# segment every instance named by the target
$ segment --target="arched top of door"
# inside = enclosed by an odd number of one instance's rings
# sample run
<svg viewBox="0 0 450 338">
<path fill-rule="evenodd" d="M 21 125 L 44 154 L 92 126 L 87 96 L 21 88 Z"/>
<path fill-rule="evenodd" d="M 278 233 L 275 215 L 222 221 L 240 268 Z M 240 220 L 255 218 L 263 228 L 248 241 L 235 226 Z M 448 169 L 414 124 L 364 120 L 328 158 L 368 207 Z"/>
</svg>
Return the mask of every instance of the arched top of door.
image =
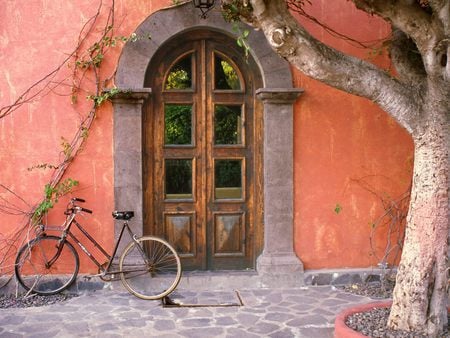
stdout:
<svg viewBox="0 0 450 338">
<path fill-rule="evenodd" d="M 115 80 L 117 87 L 123 89 L 138 89 L 144 87 L 146 72 L 152 58 L 161 46 L 178 35 L 201 29 L 215 31 L 236 38 L 236 34 L 232 30 L 232 25 L 224 20 L 218 6 L 209 13 L 206 19 L 200 18 L 198 11 L 189 3 L 156 12 L 149 16 L 134 32 L 139 36 L 151 35 L 151 39 L 142 39 L 127 42 L 122 52 L 119 62 Z M 250 51 L 259 68 L 265 88 L 292 88 L 292 78 L 289 64 L 275 53 L 269 46 L 263 33 L 249 28 L 251 33 L 248 37 L 248 42 L 250 46 Z"/>
</svg>

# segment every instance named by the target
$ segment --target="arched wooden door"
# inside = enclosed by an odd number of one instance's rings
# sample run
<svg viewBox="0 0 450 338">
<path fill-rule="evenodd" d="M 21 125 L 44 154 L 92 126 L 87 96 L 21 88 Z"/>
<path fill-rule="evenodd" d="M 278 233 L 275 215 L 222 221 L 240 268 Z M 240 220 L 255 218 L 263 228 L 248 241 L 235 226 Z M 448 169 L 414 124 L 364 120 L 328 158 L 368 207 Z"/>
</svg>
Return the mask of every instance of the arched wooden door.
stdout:
<svg viewBox="0 0 450 338">
<path fill-rule="evenodd" d="M 152 87 L 152 97 L 145 114 L 144 125 L 144 232 L 165 237 L 180 253 L 184 270 L 254 269 L 256 255 L 261 251 L 262 227 L 262 190 L 261 145 L 262 125 L 261 108 L 254 98 L 255 88 L 261 87 L 256 65 L 250 57 L 246 58 L 234 39 L 216 32 L 194 31 L 179 37 L 162 47 L 152 60 L 146 75 L 146 86 Z"/>
</svg>

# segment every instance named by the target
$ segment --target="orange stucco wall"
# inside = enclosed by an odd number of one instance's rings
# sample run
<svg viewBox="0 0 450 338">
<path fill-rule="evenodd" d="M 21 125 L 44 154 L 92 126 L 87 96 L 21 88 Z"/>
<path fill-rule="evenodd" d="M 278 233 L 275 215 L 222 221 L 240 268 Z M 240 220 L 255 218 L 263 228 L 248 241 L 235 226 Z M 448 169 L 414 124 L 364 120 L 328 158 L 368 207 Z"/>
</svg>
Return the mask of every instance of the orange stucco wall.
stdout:
<svg viewBox="0 0 450 338">
<path fill-rule="evenodd" d="M 373 254 L 370 243 L 372 225 L 384 212 L 379 197 L 394 199 L 408 190 L 411 179 L 413 156 L 413 143 L 407 132 L 373 103 L 365 99 L 349 95 L 310 79 L 294 70 L 294 86 L 304 88 L 305 92 L 296 105 L 294 132 L 295 166 L 295 250 L 307 269 L 376 266 L 385 251 L 387 226 L 377 227 L 373 236 L 373 245 L 377 250 Z M 383 21 L 357 10 L 350 1 L 314 1 L 309 13 L 338 32 L 356 40 L 371 44 L 389 36 L 389 27 Z M 306 19 L 300 18 L 316 37 L 340 50 L 388 69 L 390 64 L 385 51 L 381 54 L 362 48 L 357 43 L 334 37 Z M 340 213 L 334 210 L 338 206 Z"/>
<path fill-rule="evenodd" d="M 295 134 L 295 250 L 307 268 L 363 267 L 376 264 L 369 247 L 370 224 L 382 210 L 376 197 L 355 182 L 365 178 L 380 191 L 395 197 L 407 189 L 411 177 L 412 143 L 407 133 L 371 102 L 339 92 L 307 78 L 293 69 L 295 86 L 304 88 L 305 92 L 296 105 L 294 130 Z M 22 201 L 1 187 L 0 197 L 12 202 L 23 210 L 38 202 L 51 175 L 51 170 L 27 169 L 42 163 L 57 163 L 61 156 L 61 136 L 70 141 L 81 120 L 88 112 L 90 105 L 84 98 L 93 87 L 86 82 L 86 92 L 80 92 L 77 104 L 72 104 L 70 98 L 72 68 L 63 67 L 52 80 L 63 83 L 55 89 L 47 88 L 42 95 L 0 120 L 0 182 L 26 201 Z M 98 10 L 97 2 L 90 0 L 49 1 L 45 0 L 4 1 L 0 5 L 0 108 L 10 104 L 31 85 L 57 67 L 76 46 L 80 30 Z M 94 236 L 107 247 L 111 247 L 113 240 L 113 224 L 110 213 L 114 205 L 113 186 L 113 127 L 112 106 L 108 103 L 99 110 L 83 152 L 74 161 L 66 176 L 81 181 L 74 194 L 87 200 L 86 207 L 94 210 L 94 214 L 84 221 Z M 355 10 L 347 0 L 334 1 L 315 1 L 311 12 L 338 31 L 364 41 L 386 37 L 388 28 L 381 22 Z M 117 35 L 129 36 L 143 20 L 154 11 L 171 5 L 173 1 L 116 0 L 115 22 Z M 363 58 L 368 58 L 368 51 L 329 36 L 319 26 L 306 22 L 316 36 L 341 49 Z M 0 250 L 4 247 L 5 241 L 23 222 L 24 216 L 0 213 Z M 122 49 L 120 45 L 109 50 L 101 71 L 103 78 L 112 76 Z M 64 198 L 49 216 L 49 222 L 58 222 L 68 198 Z M 104 22 L 110 1 L 104 1 L 98 26 Z M 92 270 L 92 265 L 82 256 L 82 266 Z M 386 58 L 373 61 L 388 65 Z M 343 208 L 338 214 L 334 210 L 337 204 Z"/>
<path fill-rule="evenodd" d="M 100 9 L 100 15 L 90 39 L 85 42 L 82 50 L 86 50 L 100 34 L 99 29 L 104 27 L 111 1 L 103 1 L 103 6 L 99 8 L 100 1 L 85 0 L 59 1 L 35 0 L 1 1 L 0 6 L 0 108 L 11 104 L 30 86 L 54 70 L 76 48 L 81 30 L 87 28 L 91 19 Z M 61 82 L 54 91 L 48 88 L 37 98 L 0 120 L 0 183 L 21 197 L 23 201 L 13 195 L 4 188 L 0 187 L 0 196 L 26 212 L 43 197 L 44 186 L 50 179 L 52 170 L 27 169 L 43 163 L 58 164 L 62 157 L 61 138 L 72 139 L 81 121 L 91 109 L 91 102 L 85 99 L 94 89 L 91 78 L 84 82 L 83 91 L 79 92 L 77 104 L 71 104 L 71 81 L 74 59 L 65 66 L 51 79 L 53 83 Z M 64 178 L 72 178 L 81 182 L 72 195 L 87 199 L 86 207 L 94 211 L 93 215 L 84 219 L 82 223 L 99 242 L 107 248 L 112 248 L 114 232 L 111 212 L 114 206 L 113 186 L 113 132 L 112 105 L 107 103 L 98 112 L 83 151 L 76 158 Z M 124 0 L 116 1 L 115 22 L 117 36 L 129 36 L 149 14 L 173 2 L 169 1 Z M 24 223 L 25 216 L 0 213 L 0 250 L 5 250 L 10 242 L 6 242 Z M 110 49 L 100 70 L 102 78 L 112 77 L 123 45 L 119 45 Z M 49 215 L 47 223 L 58 224 L 63 220 L 62 212 L 68 200 L 67 196 L 62 199 Z M 87 270 L 95 269 L 91 262 L 81 253 L 81 267 Z"/>
</svg>

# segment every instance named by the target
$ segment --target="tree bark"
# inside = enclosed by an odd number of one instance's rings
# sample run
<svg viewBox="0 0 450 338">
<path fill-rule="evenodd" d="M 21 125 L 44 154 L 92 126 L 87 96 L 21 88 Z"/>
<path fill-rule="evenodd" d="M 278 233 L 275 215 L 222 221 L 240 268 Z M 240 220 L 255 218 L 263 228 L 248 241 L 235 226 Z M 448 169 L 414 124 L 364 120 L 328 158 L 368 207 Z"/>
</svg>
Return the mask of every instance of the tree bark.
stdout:
<svg viewBox="0 0 450 338">
<path fill-rule="evenodd" d="M 425 9 L 417 1 L 401 0 L 352 0 L 356 5 L 368 13 L 379 15 L 401 31 L 396 32 L 391 53 L 394 63 L 398 68 L 399 77 L 395 78 L 373 65 L 340 52 L 325 45 L 311 36 L 288 11 L 284 0 L 242 0 L 241 5 L 245 8 L 249 2 L 253 11 L 242 11 L 242 19 L 263 31 L 269 43 L 276 52 L 305 74 L 338 89 L 373 100 L 412 135 L 415 146 L 415 158 L 412 189 L 403 252 L 398 271 L 392 309 L 388 324 L 390 328 L 423 333 L 429 337 L 439 337 L 447 323 L 447 263 L 449 212 L 450 89 L 449 34 L 450 0 L 429 0 L 430 7 Z M 413 59 L 409 53 L 411 51 L 420 55 L 420 59 Z M 233 0 L 221 0 L 226 4 Z"/>
<path fill-rule="evenodd" d="M 449 130 L 450 102 L 448 89 L 443 88 L 435 83 L 430 83 L 428 87 L 428 95 L 425 100 L 424 115 L 421 126 L 413 135 L 415 151 L 413 183 L 403 251 L 398 270 L 393 302 L 388 324 L 393 329 L 421 332 L 429 337 L 439 337 L 447 323 L 447 269 L 449 208 L 450 204 L 449 195 L 449 179 L 448 170 L 450 165 L 449 158 L 450 141 Z M 441 88 L 436 92 L 433 88 Z"/>
</svg>

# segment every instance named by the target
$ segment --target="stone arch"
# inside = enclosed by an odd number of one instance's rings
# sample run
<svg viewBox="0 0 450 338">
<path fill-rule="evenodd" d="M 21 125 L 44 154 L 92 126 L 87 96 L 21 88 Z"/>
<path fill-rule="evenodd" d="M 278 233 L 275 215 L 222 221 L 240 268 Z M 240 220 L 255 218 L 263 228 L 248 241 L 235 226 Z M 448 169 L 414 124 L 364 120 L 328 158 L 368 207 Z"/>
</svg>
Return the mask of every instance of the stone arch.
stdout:
<svg viewBox="0 0 450 338">
<path fill-rule="evenodd" d="M 303 90 L 293 88 L 291 71 L 288 63 L 272 51 L 263 33 L 249 28 L 251 32 L 248 39 L 252 55 L 258 65 L 265 86 L 256 91 L 256 96 L 264 103 L 264 237 L 263 252 L 256 262 L 260 286 L 288 286 L 301 285 L 303 281 L 303 266 L 293 250 L 293 104 Z M 234 37 L 231 24 L 225 22 L 218 6 L 208 13 L 207 19 L 200 18 L 199 12 L 189 3 L 152 13 L 136 30 L 136 35 L 144 37 L 151 33 L 151 39 L 141 39 L 126 43 L 119 61 L 115 79 L 116 86 L 121 90 L 121 94 L 114 96 L 114 182 L 115 205 L 117 209 L 134 208 L 136 216 L 133 224 L 135 233 L 142 234 L 143 224 L 142 141 L 142 111 L 144 102 L 151 94 L 151 88 L 144 88 L 145 77 L 148 65 L 156 51 L 174 36 L 198 29 L 209 29 Z M 116 225 L 116 236 L 118 236 L 119 225 Z"/>
<path fill-rule="evenodd" d="M 145 73 L 152 57 L 159 47 L 176 35 L 200 28 L 205 28 L 222 32 L 232 37 L 236 36 L 230 23 L 226 23 L 217 7 L 209 13 L 206 19 L 199 18 L 198 12 L 190 2 L 186 4 L 156 12 L 148 17 L 135 31 L 137 36 L 144 37 L 151 33 L 151 39 L 139 39 L 133 42 L 127 42 L 122 52 L 116 74 L 116 86 L 120 88 L 142 88 L 144 84 Z M 264 87 L 269 88 L 292 88 L 292 76 L 288 63 L 272 51 L 261 31 L 254 31 L 249 27 L 252 31 L 249 36 L 248 41 L 251 47 L 251 52 L 257 63 L 263 75 Z"/>
</svg>

